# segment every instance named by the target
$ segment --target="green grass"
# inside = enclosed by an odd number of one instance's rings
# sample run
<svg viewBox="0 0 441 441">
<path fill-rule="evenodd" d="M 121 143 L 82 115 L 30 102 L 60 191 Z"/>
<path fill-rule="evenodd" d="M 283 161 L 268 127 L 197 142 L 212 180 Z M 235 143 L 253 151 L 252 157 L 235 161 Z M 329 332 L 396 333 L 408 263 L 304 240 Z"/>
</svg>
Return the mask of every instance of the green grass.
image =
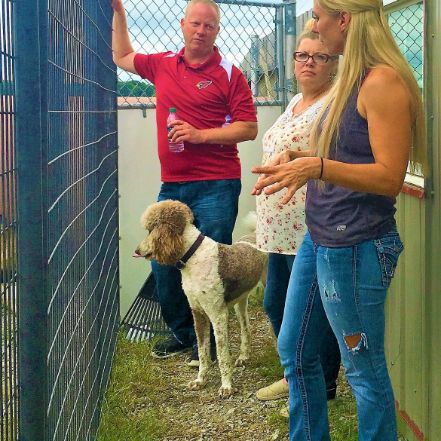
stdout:
<svg viewBox="0 0 441 441">
<path fill-rule="evenodd" d="M 164 376 L 153 368 L 146 355 L 150 353 L 151 343 L 146 342 L 136 343 L 130 342 L 121 336 L 118 341 L 118 346 L 112 369 L 111 380 L 103 405 L 101 423 L 99 431 L 98 440 L 103 441 L 155 441 L 161 439 L 164 432 L 164 423 L 161 419 L 160 410 L 160 403 L 154 389 L 165 380 Z"/>
<path fill-rule="evenodd" d="M 329 419 L 331 438 L 334 441 L 358 441 L 357 430 L 356 403 L 341 370 L 336 399 L 329 402 Z"/>
<path fill-rule="evenodd" d="M 16 258 L 16 241 L 15 232 L 10 229 L 3 229 L 3 225 L 0 225 L 0 278 L 3 277 L 3 271 L 6 274 L 13 271 L 16 266 L 17 259 Z"/>
</svg>

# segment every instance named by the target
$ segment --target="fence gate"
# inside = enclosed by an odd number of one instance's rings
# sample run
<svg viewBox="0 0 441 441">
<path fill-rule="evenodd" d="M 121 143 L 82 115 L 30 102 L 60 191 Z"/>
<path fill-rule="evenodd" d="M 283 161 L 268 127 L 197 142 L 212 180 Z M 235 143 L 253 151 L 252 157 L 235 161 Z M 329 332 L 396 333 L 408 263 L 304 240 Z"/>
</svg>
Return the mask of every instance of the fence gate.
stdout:
<svg viewBox="0 0 441 441">
<path fill-rule="evenodd" d="M 0 440 L 15 441 L 18 433 L 18 390 L 17 361 L 18 357 L 17 334 L 17 309 L 16 282 L 17 272 L 16 249 L 16 206 L 15 202 L 16 168 L 14 154 L 15 139 L 14 132 L 15 106 L 13 92 L 14 66 L 14 51 L 11 37 L 12 29 L 12 22 L 11 18 L 12 2 L 3 0 L 0 7 L 0 152 L 0 340 L 1 350 L 0 373 L 1 380 L 0 391 Z"/>
<path fill-rule="evenodd" d="M 119 321 L 117 157 L 116 116 L 116 72 L 111 56 L 111 4 L 106 0 L 0 0 L 0 272 L 1 410 L 0 441 L 94 440 L 98 426 L 101 402 L 108 381 Z"/>
</svg>

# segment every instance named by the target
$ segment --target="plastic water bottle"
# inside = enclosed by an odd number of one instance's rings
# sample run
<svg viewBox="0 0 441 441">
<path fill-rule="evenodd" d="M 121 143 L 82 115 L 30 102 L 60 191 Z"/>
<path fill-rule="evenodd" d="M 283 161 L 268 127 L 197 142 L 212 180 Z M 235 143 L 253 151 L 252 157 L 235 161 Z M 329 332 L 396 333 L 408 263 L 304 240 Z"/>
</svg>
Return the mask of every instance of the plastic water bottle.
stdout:
<svg viewBox="0 0 441 441">
<path fill-rule="evenodd" d="M 222 128 L 229 126 L 231 124 L 231 120 L 232 120 L 231 116 L 229 114 L 225 116 L 225 121 L 222 125 Z"/>
<path fill-rule="evenodd" d="M 223 123 L 221 127 L 223 128 L 228 127 L 231 123 L 232 118 L 231 117 L 228 113 L 225 118 L 225 122 Z M 225 146 L 222 143 L 220 146 L 221 148 Z"/>
<path fill-rule="evenodd" d="M 183 151 L 184 149 L 184 141 L 174 142 L 168 137 L 169 151 L 175 153 L 179 153 Z M 168 136 L 170 132 L 171 132 L 172 128 L 170 125 L 171 122 L 177 120 L 176 109 L 177 108 L 170 108 L 169 110 L 169 114 L 167 118 L 167 128 Z"/>
</svg>

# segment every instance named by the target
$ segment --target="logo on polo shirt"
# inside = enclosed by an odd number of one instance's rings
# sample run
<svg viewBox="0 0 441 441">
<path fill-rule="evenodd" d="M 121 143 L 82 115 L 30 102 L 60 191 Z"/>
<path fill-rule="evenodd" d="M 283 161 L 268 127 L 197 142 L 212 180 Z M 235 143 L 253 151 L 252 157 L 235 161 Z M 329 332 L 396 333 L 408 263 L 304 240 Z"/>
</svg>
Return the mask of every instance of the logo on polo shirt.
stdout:
<svg viewBox="0 0 441 441">
<path fill-rule="evenodd" d="M 210 80 L 204 80 L 206 81 L 201 81 L 195 85 L 200 90 L 206 88 L 212 84 L 212 81 Z"/>
</svg>

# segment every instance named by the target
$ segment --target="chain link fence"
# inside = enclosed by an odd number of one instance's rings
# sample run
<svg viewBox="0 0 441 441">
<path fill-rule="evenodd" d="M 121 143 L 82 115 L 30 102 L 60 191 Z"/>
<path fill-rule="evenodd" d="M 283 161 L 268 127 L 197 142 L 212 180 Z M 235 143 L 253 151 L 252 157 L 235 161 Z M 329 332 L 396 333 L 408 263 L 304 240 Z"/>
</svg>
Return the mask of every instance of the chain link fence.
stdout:
<svg viewBox="0 0 441 441">
<path fill-rule="evenodd" d="M 417 81 L 422 91 L 423 87 L 423 50 L 424 16 L 424 11 L 423 2 L 419 2 L 409 6 L 407 6 L 390 13 L 388 16 L 390 27 L 399 47 L 413 69 Z"/>
<path fill-rule="evenodd" d="M 388 18 L 392 33 L 400 49 L 412 68 L 422 94 L 423 93 L 424 81 L 424 6 L 422 1 L 402 7 L 388 14 Z M 421 168 L 411 171 L 410 165 L 408 168 L 408 177 L 412 175 L 422 179 L 423 175 Z M 424 185 L 421 179 L 416 182 L 420 185 Z"/>
<path fill-rule="evenodd" d="M 279 3 L 262 3 L 247 1 L 222 0 L 218 2 L 221 12 L 221 29 L 216 41 L 221 54 L 242 70 L 248 81 L 257 105 L 277 105 L 286 100 L 287 86 L 285 82 L 284 50 L 285 36 L 284 9 L 286 5 Z M 135 51 L 148 54 L 169 51 L 177 52 L 184 46 L 180 25 L 187 2 L 183 0 L 166 0 L 161 2 L 154 0 L 126 0 L 124 4 L 127 12 L 130 37 Z M 146 80 L 141 80 L 139 76 L 118 70 L 118 103 L 120 107 L 155 107 L 155 87 Z"/>
<path fill-rule="evenodd" d="M 286 14 L 295 6 L 289 3 L 262 3 L 246 1 L 224 0 L 218 2 L 221 12 L 221 30 L 216 41 L 222 55 L 226 57 L 242 70 L 247 78 L 257 105 L 284 105 L 287 101 L 287 96 L 295 92 L 296 86 L 293 82 L 289 67 L 291 60 L 285 49 L 293 46 L 297 29 L 302 29 L 305 21 L 311 17 L 310 11 L 297 18 L 297 25 L 291 30 L 294 20 L 293 14 Z M 164 51 L 179 51 L 183 45 L 182 36 L 179 24 L 186 6 L 186 1 L 180 0 L 176 2 L 169 0 L 160 3 L 153 0 L 144 1 L 128 0 L 125 5 L 128 16 L 128 24 L 131 41 L 136 52 L 153 53 Z M 389 23 L 398 44 L 414 70 L 416 78 L 422 89 L 423 82 L 423 59 L 422 55 L 423 17 L 423 2 L 401 8 L 389 14 Z M 118 103 L 121 108 L 155 107 L 155 89 L 153 85 L 136 75 L 118 70 Z"/>
</svg>

